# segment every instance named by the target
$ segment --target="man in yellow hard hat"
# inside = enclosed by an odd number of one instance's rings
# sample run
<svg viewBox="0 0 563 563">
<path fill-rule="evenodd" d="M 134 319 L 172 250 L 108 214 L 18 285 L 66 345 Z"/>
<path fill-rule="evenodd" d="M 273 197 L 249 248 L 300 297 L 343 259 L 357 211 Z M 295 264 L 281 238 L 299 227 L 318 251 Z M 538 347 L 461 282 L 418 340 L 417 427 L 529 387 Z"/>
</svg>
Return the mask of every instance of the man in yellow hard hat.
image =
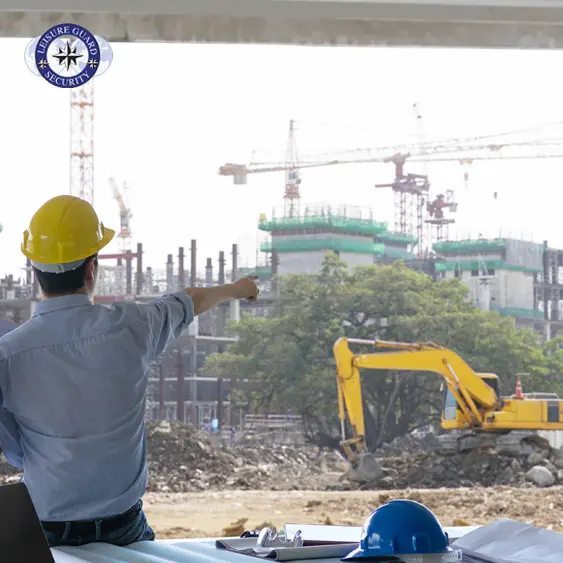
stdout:
<svg viewBox="0 0 563 563">
<path fill-rule="evenodd" d="M 110 307 L 92 304 L 98 269 L 97 253 L 112 240 L 114 233 L 100 222 L 93 208 L 86 201 L 70 196 L 59 196 L 48 201 L 34 215 L 23 237 L 22 252 L 30 259 L 45 299 L 38 304 L 31 319 L 0 339 L 0 405 L 13 415 L 19 432 L 24 473 L 23 477 L 50 545 L 78 545 L 98 541 L 122 545 L 155 538 L 142 510 L 142 500 L 147 483 L 146 438 L 144 420 L 149 365 L 161 354 L 170 340 L 178 335 L 200 314 L 229 299 L 256 299 L 258 291 L 253 278 L 242 279 L 232 284 L 207 288 L 190 288 L 161 298 L 150 304 L 117 303 Z"/>
</svg>

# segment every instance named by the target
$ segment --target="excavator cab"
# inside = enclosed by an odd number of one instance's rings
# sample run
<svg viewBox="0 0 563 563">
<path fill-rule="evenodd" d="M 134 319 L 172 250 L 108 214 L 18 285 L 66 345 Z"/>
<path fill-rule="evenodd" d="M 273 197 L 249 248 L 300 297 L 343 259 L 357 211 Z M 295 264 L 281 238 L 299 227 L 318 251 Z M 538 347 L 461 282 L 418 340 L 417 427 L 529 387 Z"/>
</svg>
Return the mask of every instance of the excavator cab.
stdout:
<svg viewBox="0 0 563 563">
<path fill-rule="evenodd" d="M 450 389 L 445 385 L 443 385 L 444 393 L 442 420 L 442 428 L 447 429 L 459 428 L 458 419 L 458 413 L 461 413 L 461 408 L 459 404 Z M 496 374 L 488 373 L 478 373 L 477 375 L 494 391 L 498 399 L 500 400 L 500 384 L 498 376 Z"/>
</svg>

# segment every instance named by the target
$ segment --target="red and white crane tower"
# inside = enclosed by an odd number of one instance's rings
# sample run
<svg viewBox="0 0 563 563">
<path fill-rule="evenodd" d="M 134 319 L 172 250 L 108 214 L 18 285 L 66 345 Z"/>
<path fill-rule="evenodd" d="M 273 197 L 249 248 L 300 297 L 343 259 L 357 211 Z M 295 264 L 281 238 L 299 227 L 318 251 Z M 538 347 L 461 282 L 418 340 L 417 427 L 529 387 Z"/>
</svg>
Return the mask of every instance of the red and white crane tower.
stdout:
<svg viewBox="0 0 563 563">
<path fill-rule="evenodd" d="M 91 80 L 79 88 L 72 88 L 70 93 L 70 194 L 94 204 L 94 81 Z"/>
<path fill-rule="evenodd" d="M 90 80 L 83 87 L 71 89 L 70 97 L 70 193 L 94 205 L 94 81 Z M 121 228 L 117 238 L 120 242 L 120 253 L 102 254 L 98 256 L 99 260 L 118 260 L 118 265 L 125 260 L 126 273 L 125 295 L 96 296 L 97 302 L 104 302 L 124 298 L 129 299 L 133 297 L 135 291 L 132 281 L 132 258 L 138 258 L 137 252 L 132 252 L 131 241 L 131 234 L 129 222 L 131 213 L 125 202 L 124 193 L 120 191 L 114 181 L 110 179 L 110 184 L 113 190 L 113 195 L 120 207 L 120 218 Z M 112 267 L 107 267 L 107 274 L 111 274 Z M 101 276 L 103 279 L 105 270 L 101 269 Z M 137 288 L 141 287 L 138 282 Z"/>
</svg>

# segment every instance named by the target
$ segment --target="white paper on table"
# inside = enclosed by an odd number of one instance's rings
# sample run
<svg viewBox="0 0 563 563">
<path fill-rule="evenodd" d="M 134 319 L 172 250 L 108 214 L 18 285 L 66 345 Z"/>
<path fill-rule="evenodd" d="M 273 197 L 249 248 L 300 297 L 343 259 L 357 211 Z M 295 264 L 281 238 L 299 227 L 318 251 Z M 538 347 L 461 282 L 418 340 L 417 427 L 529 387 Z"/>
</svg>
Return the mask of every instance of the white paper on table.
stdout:
<svg viewBox="0 0 563 563">
<path fill-rule="evenodd" d="M 84 563 L 86 560 L 64 552 L 55 548 L 50 550 L 53 556 L 55 563 Z"/>
<path fill-rule="evenodd" d="M 267 560 L 284 561 L 310 560 L 319 559 L 339 559 L 345 556 L 358 547 L 358 543 L 341 543 L 326 545 L 307 546 L 298 548 L 294 547 L 284 547 L 258 548 L 256 545 L 256 539 L 248 539 L 216 540 L 216 548 L 223 549 L 258 558 L 262 558 Z"/>
<path fill-rule="evenodd" d="M 552 531 L 538 528 L 528 524 L 509 519 L 502 519 L 498 521 L 475 530 L 457 540 L 453 545 L 462 549 L 464 562 L 471 563 L 563 563 L 563 535 Z"/>
</svg>

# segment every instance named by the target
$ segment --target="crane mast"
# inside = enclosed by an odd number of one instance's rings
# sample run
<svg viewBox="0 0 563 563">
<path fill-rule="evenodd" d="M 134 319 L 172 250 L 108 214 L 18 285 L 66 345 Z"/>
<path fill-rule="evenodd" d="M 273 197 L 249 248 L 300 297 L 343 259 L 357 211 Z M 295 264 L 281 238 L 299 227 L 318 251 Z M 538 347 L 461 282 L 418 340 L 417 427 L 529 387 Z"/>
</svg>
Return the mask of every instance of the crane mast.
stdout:
<svg viewBox="0 0 563 563">
<path fill-rule="evenodd" d="M 128 186 L 124 181 L 122 190 L 120 190 L 114 178 L 110 176 L 109 182 L 114 198 L 117 202 L 119 207 L 120 225 L 120 230 L 117 236 L 120 242 L 120 251 L 124 253 L 131 251 L 132 239 L 132 232 L 130 226 L 130 219 L 133 217 L 130 209 L 126 203 L 126 195 L 128 190 Z"/>
<path fill-rule="evenodd" d="M 91 80 L 79 88 L 72 88 L 70 94 L 70 194 L 79 197 L 93 205 L 94 199 L 94 81 Z"/>
<path fill-rule="evenodd" d="M 294 217 L 299 215 L 300 191 L 300 180 L 298 159 L 295 135 L 295 122 L 291 119 L 290 121 L 286 153 L 286 161 L 284 203 L 284 215 L 287 217 Z"/>
</svg>

